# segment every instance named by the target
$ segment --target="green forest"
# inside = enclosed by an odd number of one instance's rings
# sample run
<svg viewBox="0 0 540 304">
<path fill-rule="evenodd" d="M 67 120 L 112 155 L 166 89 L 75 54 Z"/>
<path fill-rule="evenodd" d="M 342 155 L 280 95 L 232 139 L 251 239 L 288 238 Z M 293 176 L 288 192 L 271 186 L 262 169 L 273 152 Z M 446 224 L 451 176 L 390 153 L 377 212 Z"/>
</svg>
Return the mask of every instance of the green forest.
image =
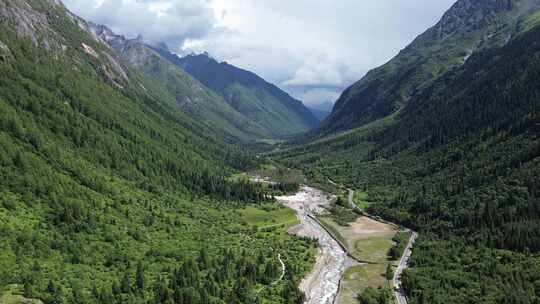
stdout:
<svg viewBox="0 0 540 304">
<path fill-rule="evenodd" d="M 421 235 L 414 249 L 410 270 L 406 270 L 404 284 L 411 303 L 539 303 L 540 299 L 540 115 L 540 69 L 539 52 L 540 28 L 536 28 L 499 48 L 476 53 L 461 67 L 447 74 L 409 102 L 409 106 L 392 119 L 373 123 L 337 136 L 316 140 L 309 144 L 291 148 L 273 156 L 289 166 L 304 170 L 311 180 L 327 184 L 327 177 L 353 188 L 368 192 L 371 203 L 366 211 L 418 231 Z"/>
<path fill-rule="evenodd" d="M 349 88 L 342 97 L 354 111 L 342 110 L 316 130 L 285 142 L 260 138 L 254 142 L 241 141 L 272 133 L 250 124 L 220 97 L 156 52 L 142 69 L 131 64 L 89 30 L 88 23 L 69 13 L 63 5 L 51 0 L 1 0 L 0 13 L 0 303 L 91 304 L 131 303 L 174 304 L 303 304 L 306 296 L 298 286 L 312 269 L 318 252 L 316 240 L 291 235 L 288 229 L 299 222 L 294 212 L 275 202 L 277 196 L 296 193 L 304 183 L 337 195 L 327 209 L 329 219 L 346 228 L 365 212 L 371 218 L 394 223 L 419 233 L 409 265 L 403 275 L 403 286 L 410 304 L 540 304 L 540 27 L 535 19 L 519 19 L 519 0 L 474 2 L 474 6 L 464 6 L 473 17 L 450 19 L 463 28 L 447 42 L 450 51 L 437 53 L 442 44 L 431 45 L 439 36 L 423 35 L 396 60 L 379 70 L 385 82 L 369 73 L 369 85 Z M 234 104 L 234 93 L 248 113 L 281 136 L 295 134 L 286 125 L 256 117 L 255 109 L 268 110 L 274 116 L 289 110 L 303 117 L 299 131 L 314 126 L 314 118 L 297 100 L 242 69 L 242 75 L 266 87 L 256 104 L 248 104 L 261 87 L 236 88 L 225 72 L 222 96 Z M 383 281 L 393 277 L 392 263 L 403 255 L 410 233 L 399 231 L 389 242 Z M 362 304 L 390 304 L 394 299 L 390 281 L 386 287 L 364 289 L 355 300 Z M 463 48 L 497 30 L 499 35 L 469 55 Z M 348 188 L 362 195 L 362 209 L 352 210 L 347 197 Z M 474 10 L 483 6 L 490 13 L 477 20 Z M 269 100 L 279 103 L 279 110 L 269 109 Z M 260 183 L 250 181 L 250 174 L 265 181 Z M 188 111 L 181 102 L 194 101 Z M 433 62 L 422 57 L 440 54 Z M 293 108 L 282 109 L 291 99 Z"/>
<path fill-rule="evenodd" d="M 46 13 L 48 19 L 40 32 L 37 44 L 29 38 L 21 39 L 16 31 L 19 20 L 2 20 L 1 43 L 6 46 L 0 58 L 0 218 L 0 298 L 7 300 L 19 294 L 29 299 L 39 299 L 47 303 L 301 303 L 303 296 L 296 287 L 314 261 L 315 245 L 312 241 L 294 238 L 281 229 L 261 231 L 247 224 L 237 209 L 246 205 L 261 208 L 272 199 L 273 193 L 295 189 L 295 185 L 278 184 L 272 191 L 248 181 L 233 181 L 228 178 L 230 174 L 253 167 L 256 162 L 233 145 L 226 145 L 210 130 L 185 115 L 174 98 L 158 83 L 125 65 L 129 81 L 111 75 L 113 69 L 105 54 L 109 51 L 71 21 L 63 9 L 43 1 L 31 1 L 35 13 Z M 93 48 L 100 56 L 91 56 L 80 46 L 84 44 Z M 286 266 L 285 276 L 280 280 L 282 268 L 277 258 L 279 253 Z M 50 50 L 38 46 L 47 40 Z M 19 2 L 8 1 L 7 5 L 18 6 Z M 56 42 L 65 46 L 56 50 Z"/>
</svg>

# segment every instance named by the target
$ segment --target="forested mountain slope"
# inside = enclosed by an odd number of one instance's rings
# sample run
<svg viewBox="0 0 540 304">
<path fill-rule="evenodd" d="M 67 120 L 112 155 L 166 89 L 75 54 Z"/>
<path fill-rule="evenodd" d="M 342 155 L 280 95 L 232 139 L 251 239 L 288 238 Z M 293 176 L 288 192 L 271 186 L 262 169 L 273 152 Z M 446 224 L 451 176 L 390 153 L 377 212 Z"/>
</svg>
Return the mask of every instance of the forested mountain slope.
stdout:
<svg viewBox="0 0 540 304">
<path fill-rule="evenodd" d="M 388 120 L 370 124 L 339 136 L 323 139 L 306 146 L 288 151 L 278 156 L 290 165 L 300 167 L 309 172 L 312 179 L 324 182 L 327 176 L 368 193 L 372 203 L 368 211 L 419 230 L 420 236 L 411 261 L 412 268 L 406 272 L 404 283 L 411 303 L 537 303 L 540 299 L 540 171 L 540 26 L 518 35 L 502 47 L 482 50 L 474 54 L 461 66 L 449 72 L 409 100 L 407 108 Z"/>
<path fill-rule="evenodd" d="M 330 111 L 318 109 L 312 108 L 308 108 L 318 120 L 323 121 L 327 117 L 330 115 Z"/>
<path fill-rule="evenodd" d="M 235 109 L 259 124 L 263 128 L 275 136 L 280 137 L 298 134 L 309 131 L 317 127 L 320 121 L 299 101 L 293 98 L 282 90 L 253 73 L 236 67 L 225 62 L 219 62 L 205 54 L 191 55 L 181 58 L 163 49 L 157 50 L 172 62 L 177 64 L 204 84 L 219 94 Z"/>
<path fill-rule="evenodd" d="M 527 25 L 528 16 L 540 7 L 540 1 L 536 0 L 458 0 L 436 25 L 422 34 L 388 63 L 370 72 L 362 79 L 346 90 L 338 100 L 331 115 L 322 125 L 322 132 L 325 134 L 357 127 L 388 116 L 406 106 L 410 100 L 435 80 L 454 68 L 462 65 L 474 52 L 484 49 L 503 45 L 512 37 L 519 34 Z"/>
<path fill-rule="evenodd" d="M 271 137 L 271 133 L 261 127 L 258 123 L 238 112 L 222 98 L 194 79 L 183 70 L 169 61 L 159 53 L 139 39 L 127 39 L 120 35 L 116 35 L 106 26 L 89 23 L 89 30 L 99 38 L 116 50 L 121 57 L 164 85 L 167 89 L 176 99 L 183 109 L 193 118 L 197 120 L 222 137 L 228 138 L 229 141 L 252 141 L 258 139 Z"/>
<path fill-rule="evenodd" d="M 252 203 L 262 204 L 266 199 L 260 187 L 244 181 L 231 181 L 225 176 L 236 168 L 245 168 L 251 161 L 214 137 L 212 130 L 190 118 L 179 105 L 176 97 L 162 84 L 121 59 L 89 31 L 89 24 L 68 12 L 58 0 L 2 0 L 0 4 L 0 302 L 27 303 L 29 297 L 48 303 L 266 303 L 301 302 L 301 295 L 296 287 L 313 258 L 313 243 L 307 240 L 299 240 L 280 232 L 261 232 L 248 225 L 235 208 Z M 287 276 L 271 288 L 264 288 L 279 278 L 281 267 L 275 252 L 280 252 L 287 266 Z"/>
</svg>

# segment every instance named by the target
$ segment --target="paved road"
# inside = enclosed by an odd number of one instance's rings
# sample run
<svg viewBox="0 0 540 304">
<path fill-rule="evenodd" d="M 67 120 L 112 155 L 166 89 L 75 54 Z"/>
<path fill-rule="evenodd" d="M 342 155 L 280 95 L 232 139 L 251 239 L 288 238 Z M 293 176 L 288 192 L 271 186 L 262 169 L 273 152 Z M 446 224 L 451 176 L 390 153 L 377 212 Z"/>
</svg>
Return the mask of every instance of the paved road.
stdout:
<svg viewBox="0 0 540 304">
<path fill-rule="evenodd" d="M 415 241 L 418 236 L 416 232 L 412 232 L 408 243 L 400 260 L 397 268 L 394 274 L 393 282 L 394 286 L 394 293 L 398 304 L 407 304 L 407 300 L 405 292 L 402 285 L 402 276 L 403 272 L 408 266 L 409 261 L 412 254 L 412 248 Z"/>
</svg>

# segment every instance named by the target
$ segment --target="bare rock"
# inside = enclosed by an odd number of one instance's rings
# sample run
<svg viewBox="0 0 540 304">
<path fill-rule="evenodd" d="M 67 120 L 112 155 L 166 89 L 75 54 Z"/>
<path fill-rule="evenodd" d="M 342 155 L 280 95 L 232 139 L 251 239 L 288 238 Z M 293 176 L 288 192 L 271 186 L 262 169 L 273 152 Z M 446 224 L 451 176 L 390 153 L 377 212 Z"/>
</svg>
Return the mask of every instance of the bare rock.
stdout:
<svg viewBox="0 0 540 304">
<path fill-rule="evenodd" d="M 49 3 L 57 6 L 61 6 L 61 7 L 65 8 L 65 7 L 62 1 L 60 0 L 47 0 Z"/>
<path fill-rule="evenodd" d="M 105 56 L 109 62 L 111 67 L 117 75 L 125 81 L 126 81 L 129 79 L 127 74 L 124 69 L 122 65 L 116 58 L 105 52 L 104 54 Z"/>
<path fill-rule="evenodd" d="M 97 52 L 91 47 L 84 43 L 81 44 L 81 45 L 86 53 L 91 56 L 97 59 L 99 56 Z"/>
<path fill-rule="evenodd" d="M 1 41 L 0 42 L 0 63 L 5 62 L 10 58 L 11 58 L 11 52 L 8 46 Z"/>
<path fill-rule="evenodd" d="M 43 14 L 36 11 L 25 1 L 9 0 L 0 1 L 0 20 L 7 20 L 9 23 L 14 25 L 14 28 L 19 36 L 28 38 L 37 46 L 40 41 L 40 33 L 46 32 L 49 27 L 47 17 Z"/>
<path fill-rule="evenodd" d="M 0 42 L 0 52 L 3 53 L 10 53 L 10 50 L 8 46 L 1 41 Z"/>
</svg>

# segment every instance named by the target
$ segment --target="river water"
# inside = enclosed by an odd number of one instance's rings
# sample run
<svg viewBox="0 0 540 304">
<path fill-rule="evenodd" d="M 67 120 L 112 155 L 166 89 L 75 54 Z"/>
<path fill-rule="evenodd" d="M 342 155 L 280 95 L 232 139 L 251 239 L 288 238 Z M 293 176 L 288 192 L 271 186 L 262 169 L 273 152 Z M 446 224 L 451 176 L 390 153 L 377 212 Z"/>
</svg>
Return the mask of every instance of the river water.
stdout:
<svg viewBox="0 0 540 304">
<path fill-rule="evenodd" d="M 324 212 L 323 206 L 329 205 L 330 201 L 322 191 L 304 185 L 296 195 L 279 197 L 276 199 L 295 211 L 301 223 L 297 226 L 291 228 L 290 232 L 300 236 L 309 237 L 318 240 L 319 246 L 319 253 L 316 264 L 313 270 L 301 283 L 300 288 L 306 295 L 306 299 L 305 304 L 332 304 L 338 293 L 339 289 L 339 283 L 344 272 L 352 263 L 345 252 L 326 230 L 322 228 L 319 224 L 308 216 L 318 214 Z"/>
</svg>

